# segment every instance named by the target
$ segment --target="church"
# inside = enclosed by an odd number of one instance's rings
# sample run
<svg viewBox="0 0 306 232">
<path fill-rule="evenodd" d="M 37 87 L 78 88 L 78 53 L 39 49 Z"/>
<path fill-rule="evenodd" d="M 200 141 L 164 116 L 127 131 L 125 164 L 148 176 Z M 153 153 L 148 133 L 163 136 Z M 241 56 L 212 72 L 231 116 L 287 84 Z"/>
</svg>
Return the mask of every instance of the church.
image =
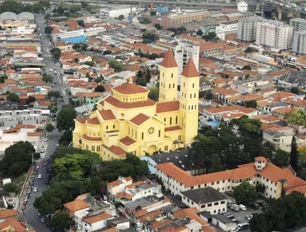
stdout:
<svg viewBox="0 0 306 232">
<path fill-rule="evenodd" d="M 189 60 L 181 74 L 180 96 L 179 100 L 177 87 L 178 79 L 178 67 L 171 49 L 166 54 L 160 66 L 159 89 L 159 98 L 158 102 L 152 100 L 148 98 L 149 90 L 141 86 L 136 85 L 130 80 L 126 83 L 112 88 L 112 94 L 101 100 L 97 105 L 97 110 L 91 112 L 90 118 L 81 118 L 75 119 L 75 128 L 73 132 L 73 147 L 88 150 L 98 153 L 104 160 L 124 159 L 126 153 L 132 153 L 138 156 L 150 155 L 159 152 L 167 152 L 190 146 L 198 132 L 198 105 L 199 83 L 199 74 L 192 59 Z"/>
</svg>

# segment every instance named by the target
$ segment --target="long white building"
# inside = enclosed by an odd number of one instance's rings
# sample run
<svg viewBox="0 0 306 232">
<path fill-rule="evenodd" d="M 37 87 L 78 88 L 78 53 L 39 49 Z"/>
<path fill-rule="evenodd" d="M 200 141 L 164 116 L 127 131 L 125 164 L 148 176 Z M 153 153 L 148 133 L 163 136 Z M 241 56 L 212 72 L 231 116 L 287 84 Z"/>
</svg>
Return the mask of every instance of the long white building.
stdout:
<svg viewBox="0 0 306 232">
<path fill-rule="evenodd" d="M 185 66 L 190 58 L 192 58 L 197 69 L 198 71 L 199 63 L 199 54 L 200 50 L 198 45 L 194 44 L 191 42 L 180 41 L 178 45 L 176 47 L 174 52 L 176 63 L 177 61 L 178 69 L 178 74 L 179 72 L 178 79 L 178 85 L 180 85 L 181 81 L 181 74 Z"/>
<path fill-rule="evenodd" d="M 293 29 L 293 27 L 278 21 L 268 20 L 270 21 L 261 22 L 257 23 L 256 30 L 256 44 L 279 49 L 287 49 L 292 47 Z"/>
<path fill-rule="evenodd" d="M 234 169 L 195 176 L 193 176 L 179 168 L 172 163 L 167 163 L 159 164 L 155 166 L 157 170 L 156 175 L 162 182 L 166 190 L 168 190 L 175 195 L 185 191 L 207 187 L 211 187 L 222 193 L 231 191 L 243 181 L 247 181 L 254 186 L 257 184 L 262 184 L 265 186 L 264 195 L 265 197 L 278 198 L 284 193 L 288 194 L 294 191 L 297 191 L 306 194 L 306 182 L 295 175 L 297 174 L 290 168 L 280 168 L 274 165 L 265 158 L 260 156 L 255 158 L 255 162 L 241 165 Z"/>
</svg>

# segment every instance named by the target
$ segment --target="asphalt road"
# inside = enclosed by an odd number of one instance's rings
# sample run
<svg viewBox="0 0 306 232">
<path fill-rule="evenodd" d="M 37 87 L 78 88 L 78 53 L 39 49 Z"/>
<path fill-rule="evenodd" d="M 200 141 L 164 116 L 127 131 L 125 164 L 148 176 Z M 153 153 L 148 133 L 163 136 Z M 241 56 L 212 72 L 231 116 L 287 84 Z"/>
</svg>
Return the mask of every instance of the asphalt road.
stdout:
<svg viewBox="0 0 306 232">
<path fill-rule="evenodd" d="M 48 141 L 46 147 L 46 151 L 39 163 L 40 168 L 38 174 L 42 174 L 42 179 L 37 178 L 38 175 L 35 176 L 35 182 L 33 187 L 37 187 L 38 191 L 36 192 L 32 192 L 30 197 L 28 201 L 26 209 L 22 213 L 23 220 L 30 226 L 38 232 L 47 232 L 51 231 L 41 220 L 36 209 L 34 208 L 33 204 L 36 198 L 40 196 L 44 190 L 48 188 L 47 182 L 49 174 L 45 172 L 44 165 L 52 154 L 53 154 L 56 148 L 58 141 L 62 134 L 55 130 L 48 134 Z M 60 66 L 56 63 L 54 61 L 51 54 L 50 55 L 50 50 L 52 47 L 48 38 L 44 33 L 45 23 L 43 15 L 36 16 L 37 32 L 38 36 L 41 41 L 41 46 L 42 52 L 46 66 L 46 71 L 50 73 L 49 70 L 51 69 L 56 70 L 58 75 L 53 75 L 55 84 L 53 88 L 54 91 L 59 91 L 63 97 L 63 101 L 58 101 L 58 108 L 61 109 L 62 105 L 68 103 L 68 97 L 65 91 L 64 85 L 61 77 L 59 74 L 61 70 Z"/>
</svg>

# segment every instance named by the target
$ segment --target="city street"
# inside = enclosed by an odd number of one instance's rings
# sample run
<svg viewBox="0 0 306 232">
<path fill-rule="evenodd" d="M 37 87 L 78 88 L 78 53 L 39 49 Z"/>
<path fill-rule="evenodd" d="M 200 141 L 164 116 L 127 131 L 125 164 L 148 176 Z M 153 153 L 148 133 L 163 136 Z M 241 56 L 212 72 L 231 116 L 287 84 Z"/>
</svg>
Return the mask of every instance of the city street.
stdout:
<svg viewBox="0 0 306 232">
<path fill-rule="evenodd" d="M 27 204 L 26 208 L 22 214 L 24 221 L 31 227 L 40 232 L 45 232 L 52 231 L 41 220 L 36 209 L 34 208 L 33 204 L 36 198 L 40 196 L 44 190 L 46 190 L 48 186 L 46 183 L 48 180 L 48 175 L 50 174 L 45 171 L 44 165 L 50 157 L 54 152 L 58 143 L 58 141 L 62 134 L 56 130 L 52 131 L 54 132 L 49 133 L 45 152 L 38 164 L 40 168 L 39 169 L 38 173 L 35 177 L 35 182 L 33 188 L 37 187 L 37 192 L 32 192 Z M 46 64 L 46 68 L 45 72 L 51 74 L 54 78 L 53 80 L 54 84 L 53 91 L 59 91 L 63 97 L 61 102 L 60 100 L 57 105 L 59 110 L 61 109 L 62 105 L 68 103 L 68 97 L 65 90 L 61 75 L 61 69 L 59 65 L 55 63 L 51 54 L 50 55 L 50 50 L 52 47 L 50 40 L 44 33 L 45 27 L 44 15 L 36 15 L 37 34 L 41 42 L 41 49 L 44 60 Z M 37 179 L 38 175 L 39 174 L 43 175 L 41 179 Z M 57 75 L 53 72 L 49 71 L 52 69 L 56 71 Z M 23 204 L 23 198 L 22 201 Z"/>
<path fill-rule="evenodd" d="M 23 218 L 26 223 L 37 231 L 51 231 L 40 219 L 37 211 L 33 206 L 34 200 L 41 195 L 43 191 L 47 189 L 48 185 L 46 183 L 48 180 L 48 176 L 49 174 L 45 172 L 44 168 L 44 164 L 47 160 L 54 152 L 56 148 L 56 146 L 61 135 L 57 130 L 55 130 L 49 134 L 48 139 L 48 145 L 47 149 L 45 153 L 45 158 L 39 161 L 38 165 L 40 166 L 39 170 L 37 175 L 35 175 L 35 180 L 33 188 L 37 187 L 38 192 L 32 192 L 27 204 L 26 210 L 23 211 Z M 42 174 L 42 178 L 40 179 L 37 178 L 38 174 Z"/>
</svg>

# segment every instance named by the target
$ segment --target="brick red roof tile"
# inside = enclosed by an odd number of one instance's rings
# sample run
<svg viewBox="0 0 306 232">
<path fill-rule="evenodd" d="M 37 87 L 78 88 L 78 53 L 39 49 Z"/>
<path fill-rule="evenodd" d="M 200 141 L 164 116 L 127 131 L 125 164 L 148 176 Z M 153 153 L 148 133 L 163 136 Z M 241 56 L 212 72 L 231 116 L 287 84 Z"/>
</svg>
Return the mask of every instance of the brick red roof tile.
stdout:
<svg viewBox="0 0 306 232">
<path fill-rule="evenodd" d="M 157 103 L 156 106 L 156 113 L 161 113 L 166 112 L 175 111 L 179 110 L 179 101 L 170 101 L 168 102 Z"/>
<path fill-rule="evenodd" d="M 127 136 L 123 138 L 119 141 L 122 143 L 127 146 L 129 146 L 135 143 L 136 141 L 131 138 Z"/>
<path fill-rule="evenodd" d="M 178 66 L 174 57 L 173 53 L 171 49 L 169 49 L 165 55 L 165 56 L 161 64 L 161 66 L 168 68 L 178 67 Z"/>
<path fill-rule="evenodd" d="M 139 114 L 130 120 L 130 122 L 131 122 L 137 125 L 138 126 L 142 124 L 150 118 L 150 117 L 141 113 Z"/>
<path fill-rule="evenodd" d="M 199 72 L 198 74 L 197 68 L 196 68 L 192 58 L 190 58 L 185 67 L 183 70 L 181 75 L 185 77 L 199 77 Z"/>
</svg>

